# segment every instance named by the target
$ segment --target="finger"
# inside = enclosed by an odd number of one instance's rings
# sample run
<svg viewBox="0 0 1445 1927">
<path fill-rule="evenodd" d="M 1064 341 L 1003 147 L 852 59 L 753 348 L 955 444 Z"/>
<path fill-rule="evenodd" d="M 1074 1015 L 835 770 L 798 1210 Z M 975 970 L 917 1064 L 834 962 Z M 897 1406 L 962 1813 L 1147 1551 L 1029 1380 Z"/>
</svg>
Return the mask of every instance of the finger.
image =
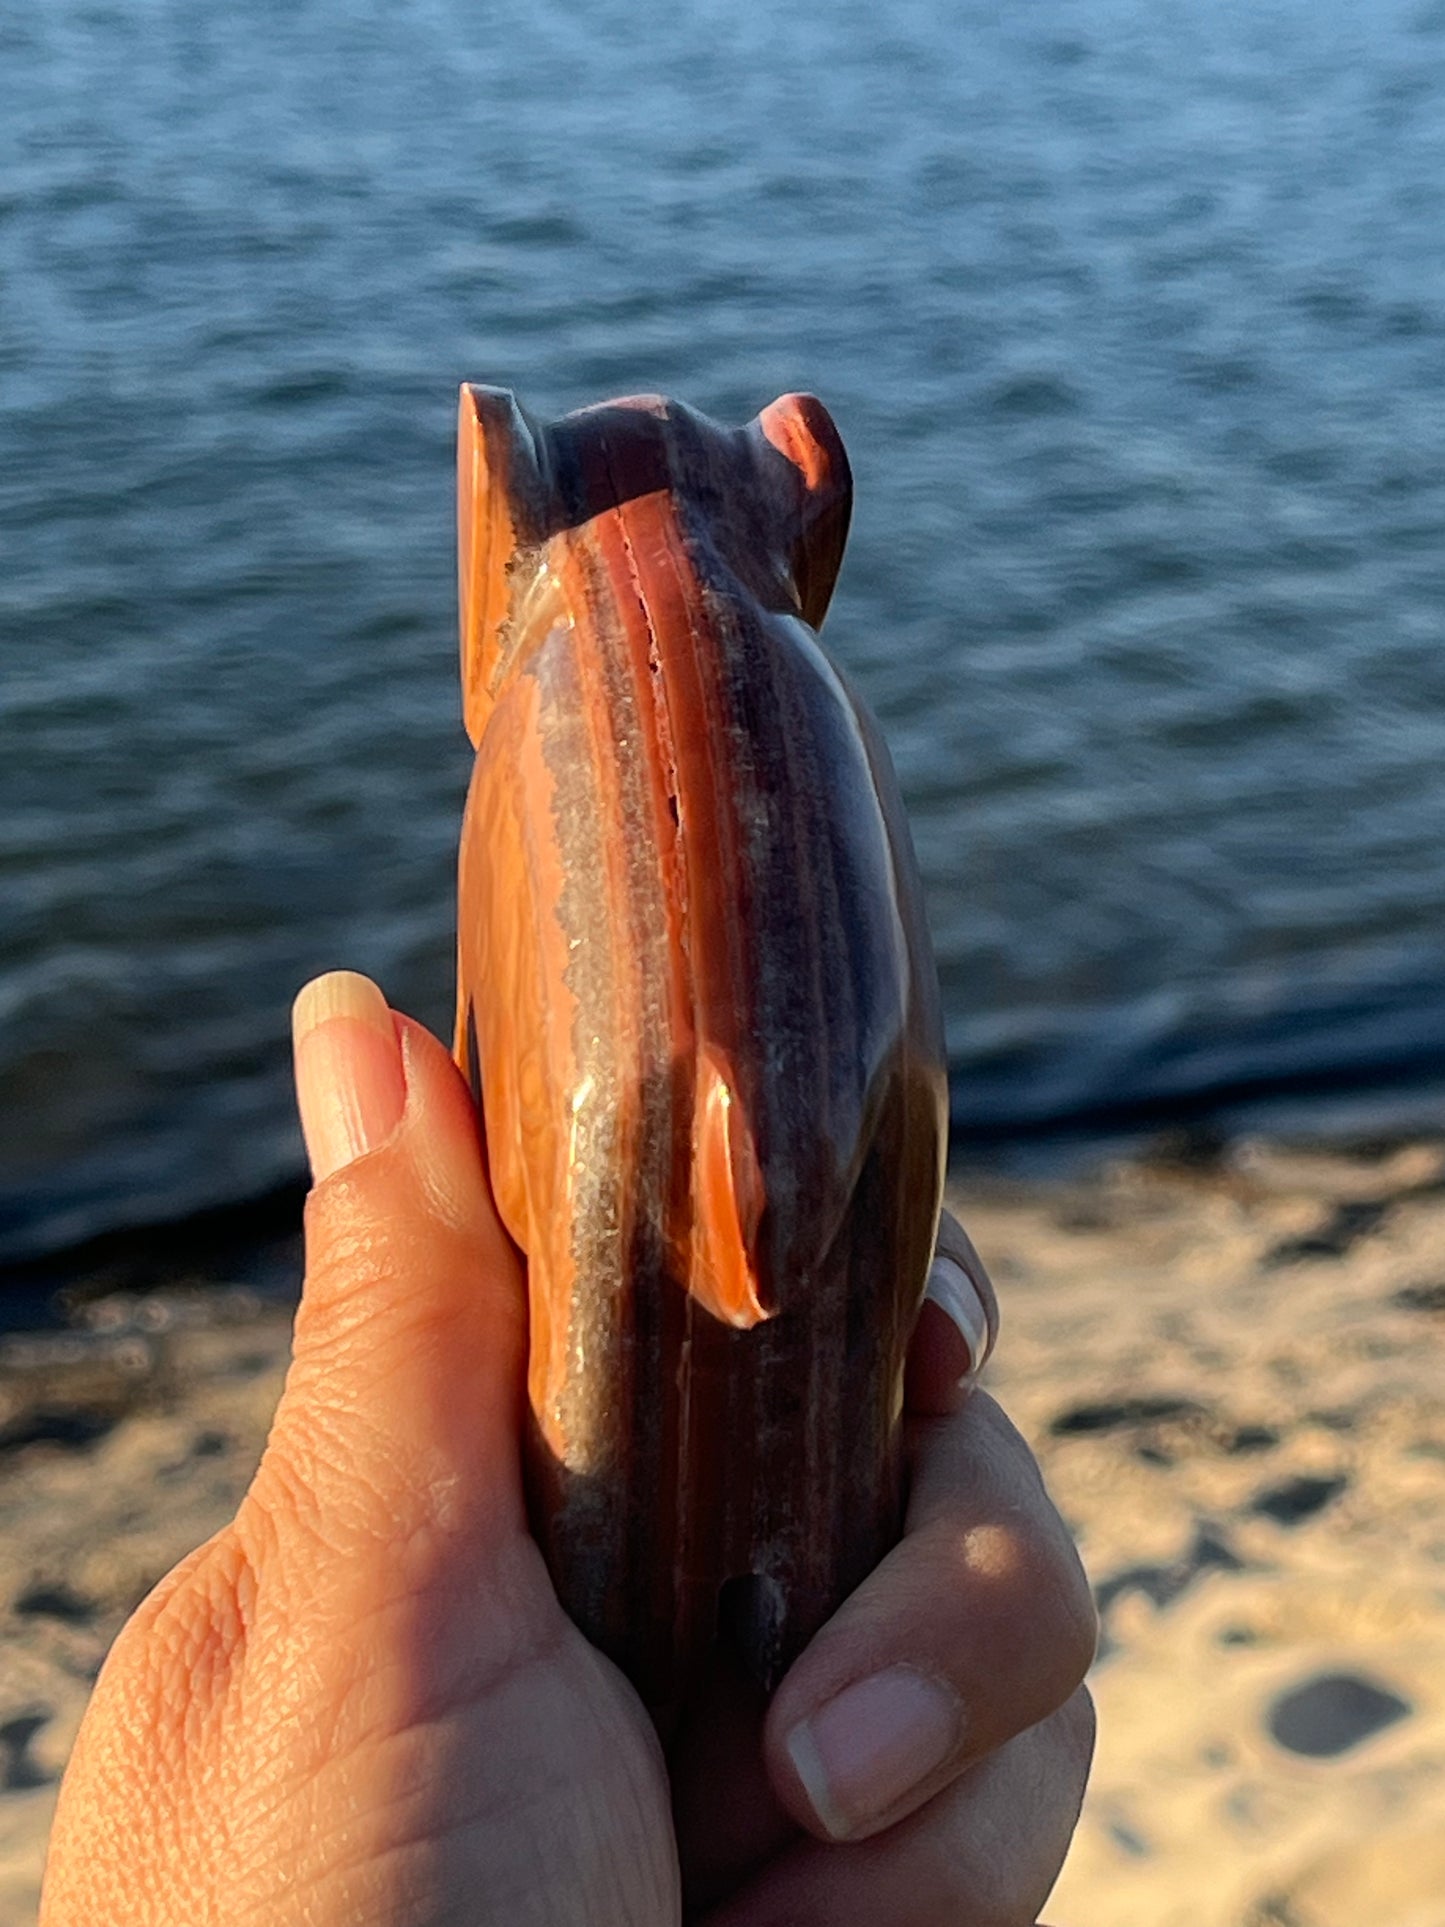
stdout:
<svg viewBox="0 0 1445 1927">
<path fill-rule="evenodd" d="M 284 1501 L 291 1515 L 321 1521 L 335 1554 L 382 1541 L 401 1548 L 460 1531 L 489 1542 L 525 1531 L 517 1447 L 527 1319 L 521 1266 L 492 1204 L 471 1096 L 446 1052 L 423 1028 L 391 1012 L 374 984 L 351 973 L 332 973 L 301 993 L 295 1015 L 298 1100 L 317 1183 L 306 1204 L 306 1281 L 296 1323 L 294 1361 L 250 1504 Z"/>
<path fill-rule="evenodd" d="M 706 1917 L 702 1927 L 855 1927 L 859 1921 L 894 1927 L 1033 1927 L 1062 1866 L 1080 1809 L 1092 1752 L 1095 1721 L 1089 1696 L 1081 1686 L 1051 1717 L 1021 1734 L 957 1781 L 909 1820 L 873 1838 L 846 1846 L 823 1846 L 809 1839 L 788 1851 Z"/>
<path fill-rule="evenodd" d="M 764 1729 L 767 1767 L 777 1795 L 799 1824 L 823 1839 L 860 1839 L 891 1826 L 927 1802 L 971 1764 L 1055 1710 L 1076 1690 L 1093 1655 L 1095 1619 L 1089 1590 L 1069 1534 L 1048 1498 L 1031 1454 L 992 1398 L 978 1392 L 955 1416 L 921 1425 L 904 1538 L 816 1636 L 779 1687 Z"/>
<path fill-rule="evenodd" d="M 906 1404 L 911 1412 L 945 1414 L 956 1410 L 970 1392 L 997 1339 L 999 1320 L 997 1299 L 989 1275 L 969 1237 L 950 1211 L 941 1215 L 926 1297 L 910 1347 L 906 1379 Z"/>
</svg>

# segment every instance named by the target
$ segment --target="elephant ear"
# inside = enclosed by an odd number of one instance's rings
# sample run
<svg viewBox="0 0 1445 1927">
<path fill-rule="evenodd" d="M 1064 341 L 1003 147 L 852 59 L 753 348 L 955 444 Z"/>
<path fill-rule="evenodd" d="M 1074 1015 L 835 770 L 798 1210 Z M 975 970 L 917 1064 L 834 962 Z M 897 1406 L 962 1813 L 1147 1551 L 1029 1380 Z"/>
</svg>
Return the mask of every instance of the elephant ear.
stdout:
<svg viewBox="0 0 1445 1927">
<path fill-rule="evenodd" d="M 466 383 L 461 388 L 458 433 L 458 553 L 462 691 L 465 725 L 474 746 L 478 745 L 492 706 L 491 681 L 502 652 L 511 610 L 511 566 L 519 548 L 538 539 L 548 485 L 544 435 L 507 390 Z"/>
<path fill-rule="evenodd" d="M 785 394 L 761 412 L 748 431 L 775 526 L 781 531 L 786 565 L 795 591 L 800 614 L 813 630 L 820 628 L 832 596 L 847 539 L 852 503 L 852 476 L 841 436 L 822 402 L 808 394 Z"/>
</svg>

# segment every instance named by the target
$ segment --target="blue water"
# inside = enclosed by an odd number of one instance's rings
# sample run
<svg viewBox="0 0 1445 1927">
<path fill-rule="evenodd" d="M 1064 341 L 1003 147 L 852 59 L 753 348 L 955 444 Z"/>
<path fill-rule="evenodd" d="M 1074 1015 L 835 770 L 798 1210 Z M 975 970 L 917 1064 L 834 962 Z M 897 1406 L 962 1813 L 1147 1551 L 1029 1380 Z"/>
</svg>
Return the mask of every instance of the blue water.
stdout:
<svg viewBox="0 0 1445 1927">
<path fill-rule="evenodd" d="M 1059 0 L 635 5 L 304 0 L 53 0 L 0 13 L 0 1256 L 261 1191 L 297 1168 L 284 1039 L 288 999 L 308 973 L 341 962 L 377 973 L 394 1000 L 445 1028 L 450 1014 L 452 853 L 466 767 L 454 691 L 451 433 L 460 378 L 510 384 L 541 412 L 651 386 L 737 421 L 789 386 L 821 392 L 849 440 L 859 488 L 854 538 L 828 635 L 884 721 L 910 803 L 944 978 L 960 1137 L 1333 1095 L 1433 1105 L 1445 1084 L 1445 7 L 1439 0 Z"/>
</svg>

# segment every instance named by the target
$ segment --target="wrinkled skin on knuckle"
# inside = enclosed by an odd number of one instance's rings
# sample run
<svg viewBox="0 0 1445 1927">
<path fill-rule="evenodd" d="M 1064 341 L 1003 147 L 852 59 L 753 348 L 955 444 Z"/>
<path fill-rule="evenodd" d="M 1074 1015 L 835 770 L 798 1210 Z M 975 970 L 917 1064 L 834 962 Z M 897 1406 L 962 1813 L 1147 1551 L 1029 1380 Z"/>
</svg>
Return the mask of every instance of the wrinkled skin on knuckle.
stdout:
<svg viewBox="0 0 1445 1927">
<path fill-rule="evenodd" d="M 306 1291 L 297 1318 L 298 1337 L 304 1333 L 308 1323 L 327 1316 L 339 1305 L 372 1287 L 395 1267 L 397 1254 L 385 1217 L 369 1206 L 365 1192 L 358 1187 L 352 1170 L 342 1170 L 312 1189 L 305 1200 L 304 1219 Z M 383 1151 L 361 1161 L 372 1166 L 387 1154 Z"/>
<path fill-rule="evenodd" d="M 235 1525 L 265 1577 L 260 1645 L 292 1666 L 304 1662 L 314 1703 L 336 1706 L 335 1743 L 350 1748 L 439 1721 L 505 1691 L 518 1676 L 545 1670 L 581 1640 L 556 1601 L 540 1551 L 523 1531 L 477 1541 L 466 1501 L 422 1475 L 375 1484 L 367 1478 L 364 1456 L 332 1481 L 292 1438 L 284 1450 L 269 1452 Z M 337 1442 L 328 1436 L 318 1451 L 328 1458 Z M 326 1487 L 325 1503 L 317 1503 L 318 1484 Z"/>
<path fill-rule="evenodd" d="M 394 1549 L 424 1516 L 424 1488 L 396 1473 L 380 1448 L 386 1443 L 373 1418 L 334 1405 L 324 1397 L 308 1396 L 282 1408 L 240 1516 L 240 1527 L 278 1572 L 328 1573 L 330 1560 L 339 1579 L 348 1568 L 353 1576 L 393 1563 Z M 374 1449 L 359 1449 L 358 1432 L 370 1448 L 376 1432 Z"/>
<path fill-rule="evenodd" d="M 203 1916 L 196 1840 L 206 1836 L 208 1809 L 240 1798 L 246 1789 L 229 1740 L 242 1721 L 257 1575 L 229 1529 L 197 1550 L 153 1591 L 121 1632 L 108 1656 L 79 1735 L 57 1809 L 42 1919 L 48 1927 L 97 1927 L 123 1917 L 141 1923 L 184 1918 L 194 1899 L 196 1919 Z"/>
<path fill-rule="evenodd" d="M 177 1773 L 212 1748 L 240 1694 L 258 1602 L 258 1576 L 237 1536 L 228 1528 L 202 1547 L 145 1602 L 121 1634 L 106 1669 L 128 1700 L 131 1718 L 121 1726 L 152 1770 L 159 1760 L 162 1778 Z"/>
</svg>

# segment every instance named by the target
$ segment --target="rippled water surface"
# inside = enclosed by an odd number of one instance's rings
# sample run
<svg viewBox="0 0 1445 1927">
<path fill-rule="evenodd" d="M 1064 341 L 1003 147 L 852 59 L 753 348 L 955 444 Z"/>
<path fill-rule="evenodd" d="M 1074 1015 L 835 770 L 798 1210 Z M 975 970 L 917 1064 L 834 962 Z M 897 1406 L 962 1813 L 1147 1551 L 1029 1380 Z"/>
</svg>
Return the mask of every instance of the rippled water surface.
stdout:
<svg viewBox="0 0 1445 1927">
<path fill-rule="evenodd" d="M 297 1164 L 283 1044 L 288 999 L 308 973 L 340 961 L 377 973 L 396 1002 L 448 1023 L 453 845 L 467 763 L 455 715 L 450 437 L 460 377 L 511 384 L 542 412 L 652 386 L 736 420 L 789 386 L 821 392 L 851 445 L 860 499 L 830 639 L 883 719 L 909 798 L 941 958 L 960 1130 L 979 1133 L 1314 1090 L 1439 1088 L 1445 1051 L 1445 8 L 1435 0 L 1216 0 L 1207 8 L 1134 0 L 695 5 L 660 12 L 610 0 L 493 5 L 51 0 L 0 14 L 0 1245 L 10 1255 L 265 1188 Z"/>
</svg>

